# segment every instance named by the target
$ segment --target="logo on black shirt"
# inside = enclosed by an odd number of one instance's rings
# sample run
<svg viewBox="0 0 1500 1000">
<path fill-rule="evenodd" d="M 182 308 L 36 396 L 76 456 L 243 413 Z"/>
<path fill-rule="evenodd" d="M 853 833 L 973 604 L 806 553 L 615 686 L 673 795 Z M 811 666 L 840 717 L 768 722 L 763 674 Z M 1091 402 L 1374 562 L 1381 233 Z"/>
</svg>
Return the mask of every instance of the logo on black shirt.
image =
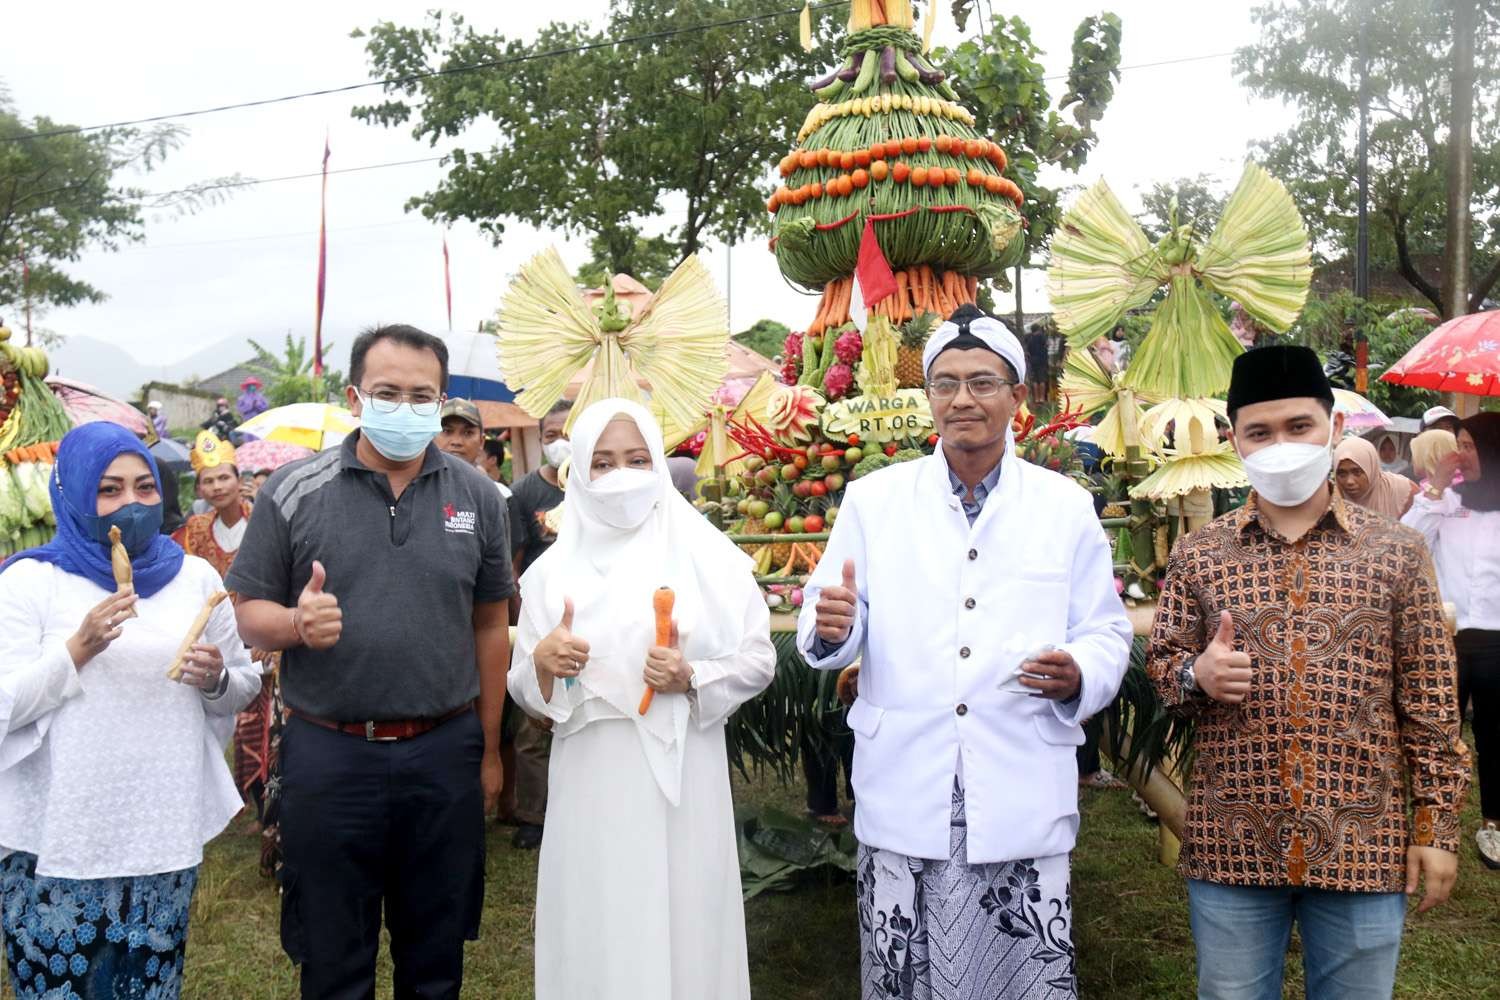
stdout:
<svg viewBox="0 0 1500 1000">
<path fill-rule="evenodd" d="M 476 527 L 476 512 L 459 510 L 450 502 L 443 509 L 445 520 L 444 526 L 446 533 L 475 535 Z"/>
</svg>

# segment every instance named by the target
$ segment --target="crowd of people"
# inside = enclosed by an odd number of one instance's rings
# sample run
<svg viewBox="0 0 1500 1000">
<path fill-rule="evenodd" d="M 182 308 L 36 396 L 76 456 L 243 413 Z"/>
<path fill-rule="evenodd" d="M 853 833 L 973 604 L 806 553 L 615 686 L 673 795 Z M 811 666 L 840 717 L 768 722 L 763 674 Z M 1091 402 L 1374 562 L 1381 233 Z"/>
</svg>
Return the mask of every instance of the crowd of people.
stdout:
<svg viewBox="0 0 1500 1000">
<path fill-rule="evenodd" d="M 479 406 L 448 397 L 444 342 L 406 325 L 363 333 L 352 347 L 347 403 L 361 426 L 340 445 L 262 477 L 238 467 L 231 429 L 205 427 L 191 453 L 201 510 L 166 533 L 170 486 L 135 435 L 108 424 L 85 424 L 64 437 L 50 485 L 58 537 L 0 566 L 0 925 L 9 980 L 19 999 L 178 996 L 192 899 L 204 846 L 248 806 L 282 897 L 281 942 L 309 998 L 373 997 L 382 927 L 388 934 L 396 997 L 459 997 L 465 944 L 480 935 L 487 816 L 515 824 L 514 846 L 539 850 L 533 994 L 542 999 L 734 1000 L 751 994 L 724 724 L 772 681 L 777 657 L 749 559 L 689 504 L 693 474 L 673 466 L 650 411 L 620 399 L 541 418 L 542 464 L 508 488 L 503 443 L 487 437 Z M 1173 551 L 1147 652 L 1147 673 L 1163 705 L 1196 721 L 1182 859 L 1201 997 L 1277 998 L 1292 926 L 1299 926 L 1309 997 L 1390 997 L 1410 896 L 1422 913 L 1449 898 L 1464 849 L 1500 865 L 1500 416 L 1429 412 L 1406 465 L 1395 441 L 1347 438 L 1320 360 L 1305 347 L 1269 345 L 1237 358 L 1228 400 L 1228 434 L 1254 488 L 1247 503 L 1181 541 Z M 1069 479 L 1016 459 L 1012 419 L 1037 383 L 1037 347 L 971 306 L 959 309 L 928 340 L 922 366 L 940 444 L 932 455 L 853 482 L 806 594 L 795 643 L 812 668 L 843 671 L 851 687 L 861 995 L 867 1000 L 1076 997 L 1070 855 L 1080 831 L 1077 748 L 1122 685 L 1133 639 L 1093 497 Z M 1459 727 L 1472 706 L 1482 826 L 1461 829 L 1471 761 Z"/>
</svg>

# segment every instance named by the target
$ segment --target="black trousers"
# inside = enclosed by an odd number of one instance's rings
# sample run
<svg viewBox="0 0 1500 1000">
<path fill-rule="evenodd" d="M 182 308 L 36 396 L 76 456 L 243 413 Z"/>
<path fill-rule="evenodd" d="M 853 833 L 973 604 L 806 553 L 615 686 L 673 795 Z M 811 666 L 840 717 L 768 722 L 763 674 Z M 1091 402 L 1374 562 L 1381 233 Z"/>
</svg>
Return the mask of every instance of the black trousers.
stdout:
<svg viewBox="0 0 1500 1000">
<path fill-rule="evenodd" d="M 414 739 L 384 744 L 325 729 L 293 717 L 284 731 L 282 745 L 281 831 L 284 859 L 281 937 L 285 951 L 301 969 L 301 996 L 307 1000 L 366 1000 L 375 996 L 375 972 L 382 916 L 390 933 L 396 999 L 446 1000 L 461 995 L 464 941 L 477 939 L 483 898 L 484 856 L 483 802 L 480 777 L 483 737 L 477 714 L 467 712 Z"/>
<path fill-rule="evenodd" d="M 1457 633 L 1455 640 L 1458 664 L 1458 690 L 1460 719 L 1469 703 L 1473 705 L 1473 726 L 1482 816 L 1487 819 L 1500 819 L 1500 631 L 1468 629 Z"/>
<path fill-rule="evenodd" d="M 839 712 L 823 723 L 824 749 L 821 753 L 814 747 L 812 741 L 805 738 L 800 751 L 807 788 L 807 809 L 813 816 L 832 816 L 839 814 L 839 770 L 842 765 L 844 777 L 844 795 L 853 804 L 852 767 L 855 737 L 843 722 L 844 712 Z"/>
</svg>

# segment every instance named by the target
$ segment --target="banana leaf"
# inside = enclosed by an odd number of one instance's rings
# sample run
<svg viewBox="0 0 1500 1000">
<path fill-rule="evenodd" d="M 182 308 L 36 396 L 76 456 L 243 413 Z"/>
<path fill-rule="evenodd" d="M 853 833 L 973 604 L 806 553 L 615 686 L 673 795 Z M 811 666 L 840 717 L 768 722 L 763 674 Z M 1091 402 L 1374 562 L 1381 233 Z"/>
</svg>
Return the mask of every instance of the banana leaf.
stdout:
<svg viewBox="0 0 1500 1000">
<path fill-rule="evenodd" d="M 1101 749 L 1116 762 L 1118 771 L 1126 771 L 1138 763 L 1142 764 L 1146 774 L 1170 761 L 1175 761 L 1177 770 L 1184 776 L 1190 772 L 1192 743 L 1195 726 L 1190 719 L 1172 713 L 1163 707 L 1145 670 L 1148 640 L 1137 636 L 1132 647 L 1129 665 L 1118 696 L 1104 713 L 1109 723 L 1103 728 L 1106 735 Z M 1127 753 L 1124 745 L 1127 739 L 1129 744 Z"/>
<path fill-rule="evenodd" d="M 1312 276 L 1310 245 L 1304 222 L 1285 186 L 1254 163 L 1247 163 L 1242 178 L 1231 196 L 1212 236 L 1199 253 L 1193 268 L 1208 288 L 1241 304 L 1256 320 L 1281 333 L 1290 328 L 1304 306 Z"/>
<path fill-rule="evenodd" d="M 796 888 L 806 873 L 824 869 L 838 878 L 855 873 L 857 842 L 851 831 L 829 831 L 807 819 L 794 817 L 773 808 L 758 810 L 736 809 L 737 844 L 744 900 L 749 900 L 766 891 L 787 891 Z"/>
<path fill-rule="evenodd" d="M 772 632 L 772 640 L 777 652 L 776 674 L 771 684 L 761 695 L 742 706 L 730 718 L 726 729 L 729 760 L 745 778 L 765 767 L 784 780 L 793 780 L 802 753 L 811 752 L 827 757 L 837 755 L 837 741 L 850 735 L 836 692 L 837 671 L 816 671 L 807 666 L 797 649 L 794 632 Z"/>
<path fill-rule="evenodd" d="M 1085 346 L 1110 333 L 1128 310 L 1145 305 L 1159 286 L 1169 278 L 1169 271 L 1140 228 L 1102 179 L 1080 197 L 1059 224 L 1053 239 L 1051 264 L 1048 273 L 1048 290 L 1056 324 L 1072 346 Z"/>
</svg>

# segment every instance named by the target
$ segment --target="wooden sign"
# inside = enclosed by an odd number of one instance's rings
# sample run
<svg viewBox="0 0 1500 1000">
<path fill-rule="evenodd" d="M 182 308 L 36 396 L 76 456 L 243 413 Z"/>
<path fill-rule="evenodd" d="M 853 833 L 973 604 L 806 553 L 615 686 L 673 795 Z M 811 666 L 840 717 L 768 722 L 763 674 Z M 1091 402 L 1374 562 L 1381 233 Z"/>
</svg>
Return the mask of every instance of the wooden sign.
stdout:
<svg viewBox="0 0 1500 1000">
<path fill-rule="evenodd" d="M 920 389 L 901 389 L 890 395 L 857 397 L 829 404 L 824 408 L 822 422 L 825 433 L 832 438 L 843 438 L 857 434 L 862 441 L 879 443 L 910 438 L 925 438 L 933 429 L 933 418 L 924 392 Z"/>
</svg>

